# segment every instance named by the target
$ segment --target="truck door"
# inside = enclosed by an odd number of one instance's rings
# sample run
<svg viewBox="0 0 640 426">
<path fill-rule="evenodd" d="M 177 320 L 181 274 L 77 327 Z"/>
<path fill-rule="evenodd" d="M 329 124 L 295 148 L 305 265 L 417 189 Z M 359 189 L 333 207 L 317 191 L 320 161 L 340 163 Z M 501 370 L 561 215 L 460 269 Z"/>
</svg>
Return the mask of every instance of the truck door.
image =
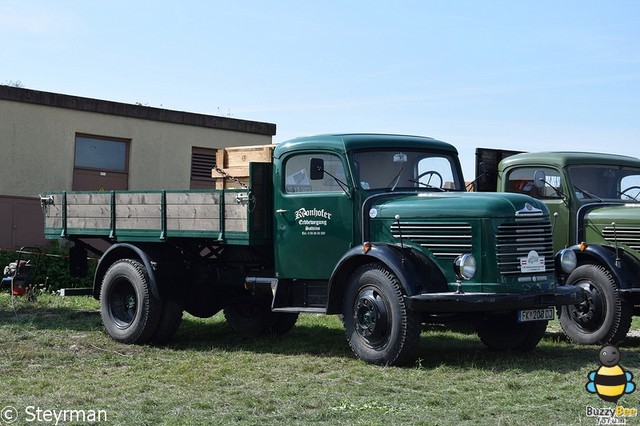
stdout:
<svg viewBox="0 0 640 426">
<path fill-rule="evenodd" d="M 353 235 L 353 202 L 347 193 L 349 189 L 344 185 L 348 180 L 345 165 L 341 157 L 333 154 L 321 153 L 297 153 L 284 158 L 279 172 L 274 176 L 275 196 L 274 204 L 275 212 L 275 243 L 276 268 L 279 278 L 328 279 L 333 269 L 342 255 L 352 247 Z M 320 179 L 312 180 L 311 159 L 317 163 L 321 159 L 325 172 Z"/>
</svg>

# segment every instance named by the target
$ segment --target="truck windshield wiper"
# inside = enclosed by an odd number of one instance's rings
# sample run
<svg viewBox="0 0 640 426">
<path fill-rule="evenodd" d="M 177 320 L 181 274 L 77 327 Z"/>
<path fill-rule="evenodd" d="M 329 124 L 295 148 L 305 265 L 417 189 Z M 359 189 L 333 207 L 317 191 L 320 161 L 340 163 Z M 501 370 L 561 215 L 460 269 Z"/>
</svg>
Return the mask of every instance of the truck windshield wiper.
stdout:
<svg viewBox="0 0 640 426">
<path fill-rule="evenodd" d="M 595 199 L 601 202 L 605 201 L 604 200 L 596 195 L 582 189 L 578 187 L 575 184 L 573 185 L 575 189 L 586 195 L 590 198 Z"/>
<path fill-rule="evenodd" d="M 404 170 L 404 165 L 399 171 L 395 177 L 394 176 L 393 184 L 390 189 L 391 192 L 393 192 L 398 184 L 402 173 Z M 388 189 L 390 188 L 388 187 L 387 187 Z"/>
</svg>

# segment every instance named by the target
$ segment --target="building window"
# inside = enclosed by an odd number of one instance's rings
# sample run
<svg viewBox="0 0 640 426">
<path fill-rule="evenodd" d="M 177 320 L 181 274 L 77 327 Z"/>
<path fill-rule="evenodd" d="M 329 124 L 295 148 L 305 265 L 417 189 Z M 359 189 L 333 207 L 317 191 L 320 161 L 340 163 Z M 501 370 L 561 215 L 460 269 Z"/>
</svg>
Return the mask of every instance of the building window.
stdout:
<svg viewBox="0 0 640 426">
<path fill-rule="evenodd" d="M 72 189 L 77 191 L 114 190 L 128 190 L 128 162 L 129 140 L 77 134 L 75 138 L 75 156 Z"/>
<path fill-rule="evenodd" d="M 76 135 L 75 162 L 75 167 L 95 169 L 120 172 L 126 172 L 127 161 L 127 141 L 110 139 Z"/>
</svg>

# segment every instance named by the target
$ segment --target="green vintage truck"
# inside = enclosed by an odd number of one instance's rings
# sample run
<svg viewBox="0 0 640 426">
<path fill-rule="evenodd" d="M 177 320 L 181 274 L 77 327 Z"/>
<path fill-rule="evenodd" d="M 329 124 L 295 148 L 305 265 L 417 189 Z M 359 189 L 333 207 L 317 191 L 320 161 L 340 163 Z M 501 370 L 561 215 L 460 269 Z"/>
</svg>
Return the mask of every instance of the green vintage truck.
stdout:
<svg viewBox="0 0 640 426">
<path fill-rule="evenodd" d="M 199 317 L 209 317 L 222 310 L 230 327 L 238 332 L 284 334 L 294 326 L 299 313 L 341 314 L 352 352 L 366 362 L 384 365 L 407 364 L 415 359 L 423 323 L 473 322 L 482 341 L 491 348 L 501 350 L 530 350 L 538 344 L 557 306 L 578 303 L 583 297 L 579 287 L 557 285 L 555 272 L 570 273 L 576 262 L 571 250 L 553 255 L 550 215 L 543 203 L 523 194 L 479 194 L 466 192 L 456 149 L 447 143 L 424 137 L 370 134 L 343 134 L 300 138 L 278 144 L 268 162 L 249 162 L 249 185 L 235 189 L 164 191 L 60 192 L 43 195 L 46 237 L 73 241 L 70 263 L 74 271 L 85 271 L 86 250 L 99 251 L 96 240 L 111 244 L 101 255 L 94 279 L 94 296 L 100 300 L 102 320 L 107 331 L 117 341 L 162 343 L 174 335 L 184 311 Z"/>
<path fill-rule="evenodd" d="M 568 337 L 576 343 L 591 344 L 616 343 L 625 338 L 631 326 L 632 316 L 640 314 L 640 159 L 620 155 L 572 152 L 523 153 L 509 151 L 478 148 L 476 152 L 478 191 L 501 191 L 527 194 L 544 202 L 552 214 L 554 250 L 569 248 L 577 254 L 578 266 L 571 274 L 564 274 L 561 278 L 563 282 L 585 289 L 586 299 L 579 304 L 565 306 L 559 310 L 560 323 Z"/>
</svg>

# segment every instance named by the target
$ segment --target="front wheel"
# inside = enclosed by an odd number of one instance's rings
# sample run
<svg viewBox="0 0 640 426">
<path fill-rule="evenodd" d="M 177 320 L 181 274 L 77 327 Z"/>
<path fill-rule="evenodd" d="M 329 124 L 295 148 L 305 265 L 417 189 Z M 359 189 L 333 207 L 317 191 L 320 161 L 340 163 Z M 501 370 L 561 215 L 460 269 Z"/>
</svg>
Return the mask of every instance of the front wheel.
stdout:
<svg viewBox="0 0 640 426">
<path fill-rule="evenodd" d="M 633 312 L 631 304 L 621 299 L 617 283 L 606 269 L 598 265 L 588 264 L 576 268 L 567 279 L 568 284 L 578 286 L 584 290 L 585 298 L 583 302 L 573 305 L 564 306 L 559 309 L 559 315 L 560 323 L 566 336 L 572 341 L 579 344 L 595 344 L 602 345 L 611 343 L 615 344 L 624 339 L 631 325 Z"/>
<path fill-rule="evenodd" d="M 103 279 L 100 298 L 101 316 L 104 325 L 107 332 L 114 340 L 125 343 L 146 343 L 151 340 L 158 327 L 163 309 L 163 304 L 152 295 L 149 279 L 146 268 L 139 261 L 128 259 L 123 259 L 116 262 L 109 267 Z"/>
<path fill-rule="evenodd" d="M 398 278 L 383 266 L 376 264 L 367 264 L 356 270 L 349 281 L 343 304 L 343 316 L 347 340 L 356 356 L 366 362 L 381 365 L 403 365 L 416 360 L 421 328 L 420 316 L 406 306 Z"/>
<path fill-rule="evenodd" d="M 539 321 L 518 323 L 515 311 L 510 313 L 501 315 L 490 316 L 476 322 L 476 331 L 481 341 L 490 349 L 500 351 L 519 351 L 524 352 L 533 350 L 544 336 L 548 323 L 547 321 Z"/>
</svg>

